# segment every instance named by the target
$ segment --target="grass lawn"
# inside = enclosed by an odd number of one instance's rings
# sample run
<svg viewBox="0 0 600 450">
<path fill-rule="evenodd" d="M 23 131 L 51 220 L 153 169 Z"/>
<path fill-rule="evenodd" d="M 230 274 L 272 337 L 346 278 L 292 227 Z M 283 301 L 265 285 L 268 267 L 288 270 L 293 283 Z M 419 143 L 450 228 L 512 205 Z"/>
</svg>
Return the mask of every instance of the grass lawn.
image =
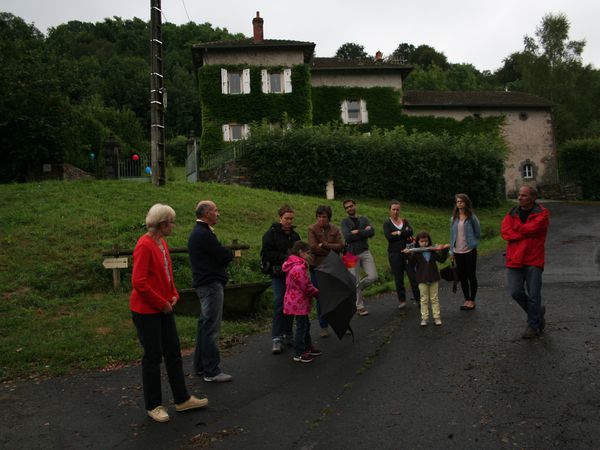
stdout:
<svg viewBox="0 0 600 450">
<path fill-rule="evenodd" d="M 308 225 L 314 222 L 314 211 L 319 204 L 329 204 L 334 210 L 333 222 L 338 224 L 345 215 L 340 200 L 329 201 L 319 198 L 209 183 L 168 182 L 165 187 L 156 188 L 150 184 L 119 181 L 84 181 L 80 182 L 52 182 L 0 185 L 2 229 L 0 239 L 0 380 L 57 375 L 80 369 L 111 367 L 139 359 L 140 351 L 128 307 L 131 269 L 122 271 L 122 289 L 112 289 L 112 273 L 102 267 L 102 251 L 115 245 L 121 248 L 133 248 L 139 236 L 145 232 L 144 223 L 145 214 L 151 205 L 158 202 L 169 204 L 178 214 L 176 231 L 168 240 L 170 247 L 186 246 L 188 235 L 195 223 L 194 208 L 199 199 L 213 199 L 218 205 L 222 215 L 215 231 L 224 244 L 236 239 L 251 246 L 230 276 L 234 282 L 256 281 L 268 279 L 259 273 L 258 264 L 261 239 L 271 222 L 277 220 L 276 210 L 282 203 L 289 203 L 296 211 L 297 230 L 304 239 Z M 369 217 L 376 230 L 371 246 L 382 281 L 370 289 L 371 293 L 394 289 L 386 254 L 387 244 L 382 232 L 382 223 L 388 217 L 386 200 L 358 199 L 358 213 Z M 402 215 L 408 219 L 416 230 L 428 229 L 437 243 L 448 242 L 451 205 L 445 210 L 403 203 Z M 225 343 L 234 341 L 241 335 L 269 329 L 269 297 L 265 296 L 265 311 L 257 316 L 237 322 L 225 321 L 222 332 Z M 480 253 L 500 248 L 503 244 L 498 232 L 500 222 L 507 208 L 505 204 L 497 209 L 477 210 L 485 237 L 481 244 Z M 180 288 L 191 287 L 191 275 L 186 255 L 173 255 L 176 285 Z M 188 317 L 178 317 L 179 334 L 184 348 L 193 347 L 196 319 Z M 176 171 L 178 181 L 184 179 L 183 171 Z"/>
</svg>

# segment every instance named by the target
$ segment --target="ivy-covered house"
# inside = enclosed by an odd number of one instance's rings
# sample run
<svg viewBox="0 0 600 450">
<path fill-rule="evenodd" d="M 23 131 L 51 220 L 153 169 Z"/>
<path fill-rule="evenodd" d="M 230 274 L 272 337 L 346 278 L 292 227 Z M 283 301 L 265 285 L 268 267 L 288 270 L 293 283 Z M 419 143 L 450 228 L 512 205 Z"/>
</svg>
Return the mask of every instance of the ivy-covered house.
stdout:
<svg viewBox="0 0 600 450">
<path fill-rule="evenodd" d="M 202 113 L 201 151 L 204 156 L 216 153 L 248 135 L 251 123 L 265 121 L 275 126 L 291 119 L 297 127 L 337 122 L 355 127 L 366 133 L 374 128 L 389 129 L 402 125 L 408 130 L 439 132 L 458 134 L 500 131 L 505 139 L 509 152 L 506 164 L 505 181 L 507 195 L 514 195 L 522 184 L 545 185 L 558 183 L 555 146 L 550 101 L 529 94 L 514 92 L 497 92 L 403 91 L 403 83 L 413 66 L 385 61 L 379 51 L 374 60 L 347 60 L 313 57 L 315 43 L 284 40 L 265 40 L 263 36 L 263 21 L 258 12 L 253 20 L 253 39 L 213 42 L 194 45 L 192 49 L 199 82 Z"/>
<path fill-rule="evenodd" d="M 250 131 L 250 123 L 264 120 L 274 125 L 279 124 L 284 120 L 292 120 L 300 126 L 312 124 L 312 108 L 309 63 L 313 55 L 315 43 L 285 40 L 266 40 L 263 36 L 263 21 L 258 12 L 253 21 L 254 34 L 252 39 L 213 42 L 194 45 L 192 51 L 195 66 L 197 70 L 202 112 L 202 134 L 199 147 L 204 154 L 214 154 L 231 142 L 245 138 Z"/>
</svg>

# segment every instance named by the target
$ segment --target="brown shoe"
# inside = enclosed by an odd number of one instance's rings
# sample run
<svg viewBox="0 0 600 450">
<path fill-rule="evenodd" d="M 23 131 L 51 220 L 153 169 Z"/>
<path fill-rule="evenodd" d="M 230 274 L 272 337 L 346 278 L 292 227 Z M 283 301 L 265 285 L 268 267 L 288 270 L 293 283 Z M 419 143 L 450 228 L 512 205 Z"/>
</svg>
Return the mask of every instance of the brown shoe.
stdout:
<svg viewBox="0 0 600 450">
<path fill-rule="evenodd" d="M 329 332 L 327 328 L 321 328 L 320 331 L 320 336 L 321 338 L 325 338 L 329 337 Z"/>
<path fill-rule="evenodd" d="M 148 416 L 151 417 L 154 421 L 162 423 L 167 422 L 171 419 L 170 418 L 164 406 L 160 405 L 153 409 L 147 411 Z"/>
<path fill-rule="evenodd" d="M 367 309 L 365 308 L 361 308 L 357 310 L 357 314 L 361 316 L 365 316 L 369 315 L 369 313 Z"/>
<path fill-rule="evenodd" d="M 206 398 L 199 399 L 192 395 L 189 399 L 182 403 L 176 405 L 176 412 L 180 412 L 192 409 L 196 409 L 206 407 L 208 404 L 208 399 Z"/>
</svg>

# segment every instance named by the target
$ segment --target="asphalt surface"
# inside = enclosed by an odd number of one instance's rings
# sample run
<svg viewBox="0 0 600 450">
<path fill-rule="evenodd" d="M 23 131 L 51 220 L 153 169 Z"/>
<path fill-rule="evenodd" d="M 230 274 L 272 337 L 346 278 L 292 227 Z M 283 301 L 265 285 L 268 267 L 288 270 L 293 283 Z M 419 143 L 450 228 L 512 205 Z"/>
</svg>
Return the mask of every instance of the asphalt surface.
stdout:
<svg viewBox="0 0 600 450">
<path fill-rule="evenodd" d="M 191 392 L 207 395 L 211 404 L 204 410 L 177 413 L 169 402 L 170 423 L 159 424 L 146 417 L 142 400 L 140 367 L 136 365 L 109 372 L 91 372 L 37 382 L 5 383 L 0 387 L 0 447 L 9 449 L 94 448 L 119 448 L 312 449 L 551 449 L 600 449 L 600 395 L 598 374 L 600 350 L 600 271 L 595 259 L 600 247 L 600 204 L 549 203 L 551 222 L 542 292 L 548 327 L 541 338 L 527 341 L 519 338 L 526 325 L 525 315 L 507 293 L 502 253 L 480 257 L 478 272 L 480 286 L 477 309 L 471 312 L 459 311 L 462 295 L 452 293 L 445 281 L 440 292 L 443 326 L 420 328 L 418 308 L 413 304 L 404 315 L 397 310 L 395 296 L 389 295 L 368 299 L 369 316 L 352 319 L 357 339 L 316 339 L 318 326 L 313 322 L 313 335 L 323 354 L 311 364 L 293 363 L 291 349 L 279 356 L 270 355 L 270 336 L 256 334 L 232 349 L 223 361 L 223 370 L 234 375 L 234 382 L 215 386 L 190 375 L 187 382 Z M 185 369 L 191 370 L 191 357 L 184 358 Z M 165 381 L 164 400 L 171 398 Z"/>
</svg>

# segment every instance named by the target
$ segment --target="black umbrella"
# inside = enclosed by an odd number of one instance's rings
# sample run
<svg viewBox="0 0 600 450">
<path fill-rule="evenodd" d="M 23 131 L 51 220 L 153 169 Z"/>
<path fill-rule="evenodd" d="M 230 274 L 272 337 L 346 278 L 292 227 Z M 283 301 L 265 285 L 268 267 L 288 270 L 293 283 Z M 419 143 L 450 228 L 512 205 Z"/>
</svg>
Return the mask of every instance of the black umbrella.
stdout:
<svg viewBox="0 0 600 450">
<path fill-rule="evenodd" d="M 316 273 L 319 292 L 319 297 L 321 308 L 321 315 L 329 324 L 335 332 L 340 340 L 348 330 L 352 331 L 349 324 L 356 312 L 356 279 L 347 269 L 338 255 L 331 251 L 324 260 L 316 269 Z"/>
</svg>

